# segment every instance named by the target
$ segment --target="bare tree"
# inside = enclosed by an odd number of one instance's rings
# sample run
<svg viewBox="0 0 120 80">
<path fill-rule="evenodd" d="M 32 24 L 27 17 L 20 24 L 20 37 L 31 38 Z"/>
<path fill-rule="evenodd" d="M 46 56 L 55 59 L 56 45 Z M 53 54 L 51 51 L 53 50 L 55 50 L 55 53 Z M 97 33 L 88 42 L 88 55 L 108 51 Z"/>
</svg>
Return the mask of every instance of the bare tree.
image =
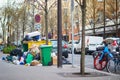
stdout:
<svg viewBox="0 0 120 80">
<path fill-rule="evenodd" d="M 6 44 L 6 25 L 5 27 L 6 21 L 6 12 L 5 8 L 2 12 L 3 17 L 1 17 L 1 23 L 3 34 L 3 43 Z"/>
<path fill-rule="evenodd" d="M 87 1 L 86 5 L 87 4 L 86 8 L 87 12 L 86 10 L 86 16 L 88 21 L 86 23 L 91 25 L 91 26 L 93 30 L 93 35 L 95 35 L 96 22 L 97 23 L 99 19 L 98 11 L 99 13 L 99 9 L 98 6 L 99 8 L 98 1 L 96 0 L 87 0 Z"/>
<path fill-rule="evenodd" d="M 80 71 L 83 76 L 85 73 L 85 31 L 86 17 L 86 0 L 74 0 L 77 2 L 81 9 L 82 17 L 82 45 L 81 49 L 82 47 L 81 52 L 81 56 L 80 63 L 81 61 L 80 66 Z"/>
<path fill-rule="evenodd" d="M 118 37 L 118 19 L 119 15 L 118 14 L 119 12 L 118 11 L 120 8 L 118 5 L 119 4 L 119 0 L 106 0 L 106 6 L 107 4 L 106 8 L 107 6 L 106 13 L 106 18 L 108 18 L 108 19 L 113 21 L 116 26 L 116 37 Z"/>
<path fill-rule="evenodd" d="M 7 6 L 9 7 L 4 8 L 2 13 L 3 13 L 4 18 L 3 23 L 4 21 L 3 28 L 3 33 L 6 33 L 5 32 L 5 28 L 6 30 L 5 25 L 8 26 L 7 29 L 7 34 L 8 32 L 7 39 L 7 44 L 9 45 L 11 42 L 11 38 L 12 40 L 11 36 L 11 32 L 13 25 L 12 26 L 13 21 L 12 23 L 13 16 L 12 15 L 14 14 L 14 10 L 11 6 Z M 6 36 L 4 34 L 2 35 Z"/>
<path fill-rule="evenodd" d="M 53 37 L 54 30 L 57 30 L 57 25 L 56 27 L 57 23 L 57 12 L 53 9 L 51 9 L 49 13 L 48 19 L 50 19 L 48 21 L 50 22 L 48 23 L 50 28 L 49 32 L 50 31 L 52 36 L 50 37 L 54 38 Z"/>
</svg>

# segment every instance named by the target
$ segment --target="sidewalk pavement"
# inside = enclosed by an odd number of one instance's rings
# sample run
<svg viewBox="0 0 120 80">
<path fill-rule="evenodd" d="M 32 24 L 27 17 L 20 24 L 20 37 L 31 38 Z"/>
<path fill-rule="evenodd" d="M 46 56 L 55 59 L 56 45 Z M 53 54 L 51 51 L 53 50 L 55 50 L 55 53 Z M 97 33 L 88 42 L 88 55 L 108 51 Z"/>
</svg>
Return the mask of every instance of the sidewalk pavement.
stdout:
<svg viewBox="0 0 120 80">
<path fill-rule="evenodd" d="M 65 65 L 62 66 L 62 68 L 57 68 L 57 66 L 56 65 L 50 66 L 30 66 L 16 65 L 5 62 L 1 60 L 0 61 L 0 80 L 120 80 L 120 75 L 113 74 L 101 71 L 95 70 L 96 69 L 85 68 L 85 72 L 89 74 L 86 74 L 88 75 L 82 76 L 79 74 L 80 70 L 79 66 Z"/>
<path fill-rule="evenodd" d="M 84 76 L 82 76 L 78 73 L 80 72 L 80 68 L 78 66 L 72 67 L 72 65 L 63 65 L 63 67 L 61 68 L 57 68 L 57 66 L 26 66 L 16 65 L 8 63 L 7 63 L 3 61 L 1 62 L 0 60 L 0 66 L 1 64 L 0 71 L 0 80 L 120 80 L 120 75 L 113 74 L 101 71 L 95 70 L 96 69 L 85 68 L 85 72 L 87 73 L 91 73 Z"/>
</svg>

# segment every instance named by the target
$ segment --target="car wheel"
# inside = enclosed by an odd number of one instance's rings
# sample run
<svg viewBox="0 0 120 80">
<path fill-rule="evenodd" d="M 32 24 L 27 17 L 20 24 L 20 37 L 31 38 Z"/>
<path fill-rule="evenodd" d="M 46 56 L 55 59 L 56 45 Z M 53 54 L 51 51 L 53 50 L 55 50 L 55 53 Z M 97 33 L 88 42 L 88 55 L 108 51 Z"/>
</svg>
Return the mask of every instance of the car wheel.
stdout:
<svg viewBox="0 0 120 80">
<path fill-rule="evenodd" d="M 86 55 L 89 54 L 88 48 L 85 48 L 85 53 Z"/>
<path fill-rule="evenodd" d="M 76 54 L 77 53 L 75 48 L 74 50 L 74 54 Z"/>
</svg>

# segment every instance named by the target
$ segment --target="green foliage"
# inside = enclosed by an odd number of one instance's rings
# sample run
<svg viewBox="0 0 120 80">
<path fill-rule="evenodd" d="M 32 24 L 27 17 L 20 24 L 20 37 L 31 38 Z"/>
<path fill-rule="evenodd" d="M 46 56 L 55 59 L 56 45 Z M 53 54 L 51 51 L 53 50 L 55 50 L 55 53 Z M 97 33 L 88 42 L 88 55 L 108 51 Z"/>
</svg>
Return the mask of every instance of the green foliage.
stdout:
<svg viewBox="0 0 120 80">
<path fill-rule="evenodd" d="M 13 50 L 17 47 L 16 46 L 10 45 L 3 48 L 3 53 L 8 54 Z"/>
</svg>

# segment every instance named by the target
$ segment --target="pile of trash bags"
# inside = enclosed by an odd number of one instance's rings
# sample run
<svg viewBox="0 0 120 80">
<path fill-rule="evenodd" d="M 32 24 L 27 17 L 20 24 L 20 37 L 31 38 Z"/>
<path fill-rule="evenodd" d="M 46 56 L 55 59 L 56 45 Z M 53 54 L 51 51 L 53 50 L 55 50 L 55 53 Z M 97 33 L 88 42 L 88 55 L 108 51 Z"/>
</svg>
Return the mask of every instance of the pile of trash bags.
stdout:
<svg viewBox="0 0 120 80">
<path fill-rule="evenodd" d="M 15 49 L 10 52 L 11 53 L 6 56 L 1 59 L 4 60 L 8 62 L 10 62 L 17 65 L 21 65 L 32 66 L 38 66 L 42 65 L 41 62 L 41 54 L 40 50 L 36 44 L 34 44 L 27 50 L 29 51 L 23 52 L 21 49 L 17 48 Z M 57 55 L 55 53 L 51 53 L 52 62 L 51 60 L 52 63 L 50 64 L 53 65 L 54 61 L 56 65 L 57 63 Z M 66 58 L 62 56 L 62 63 L 65 64 L 71 64 Z"/>
<path fill-rule="evenodd" d="M 27 52 L 22 52 L 22 50 L 18 49 L 18 48 L 11 51 L 10 54 L 5 57 L 2 58 L 2 60 L 4 60 L 8 62 L 12 62 L 13 64 L 20 65 L 34 66 L 36 66 L 40 64 L 40 51 L 37 46 L 33 45 Z"/>
</svg>

